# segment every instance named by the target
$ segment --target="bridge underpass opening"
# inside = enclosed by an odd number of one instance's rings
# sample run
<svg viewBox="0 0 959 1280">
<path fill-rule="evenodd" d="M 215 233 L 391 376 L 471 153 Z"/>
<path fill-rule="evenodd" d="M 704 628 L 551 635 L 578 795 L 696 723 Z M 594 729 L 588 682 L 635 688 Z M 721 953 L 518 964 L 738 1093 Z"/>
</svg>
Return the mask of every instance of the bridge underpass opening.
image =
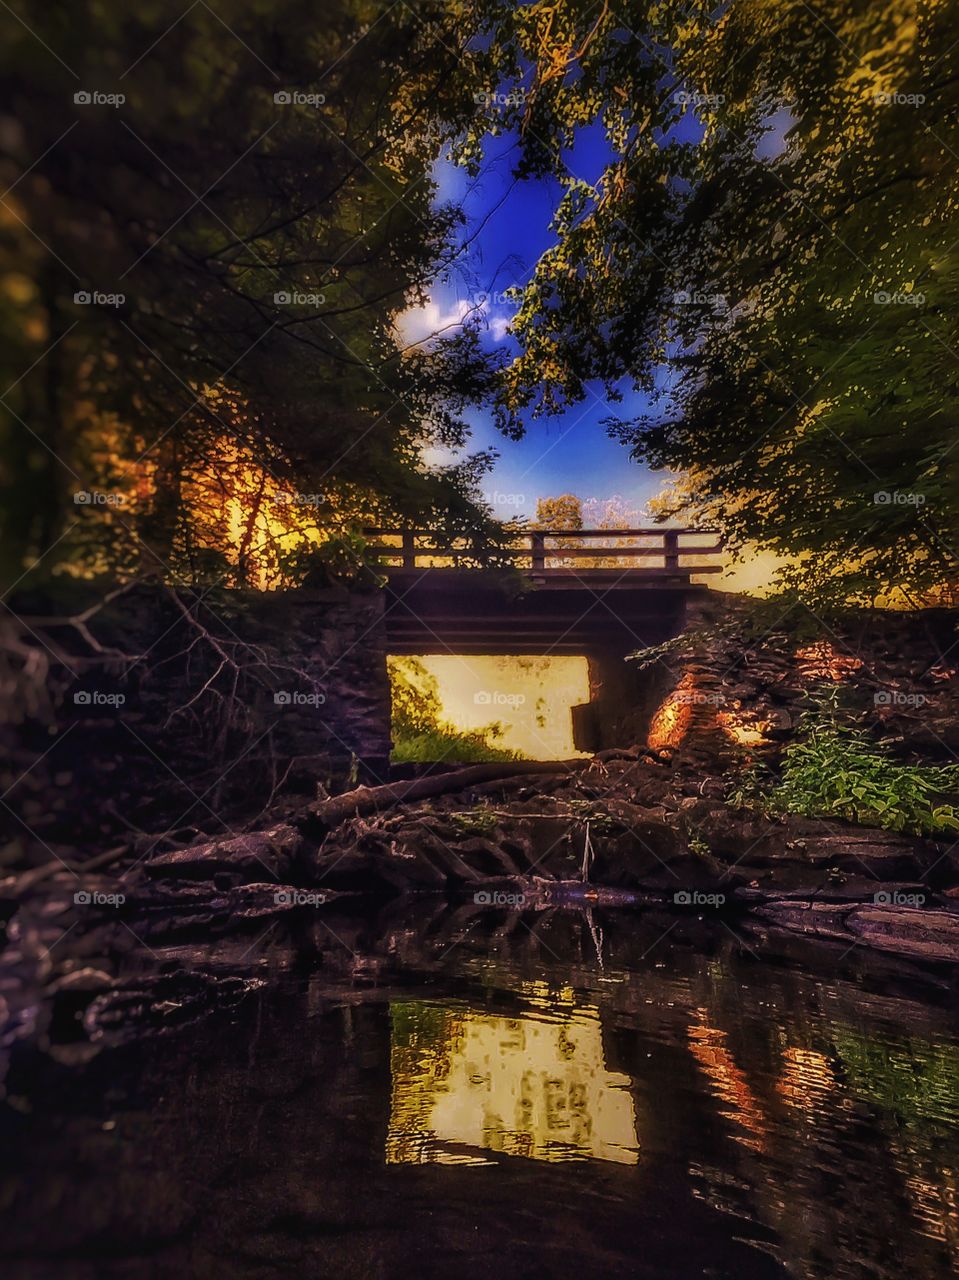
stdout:
<svg viewBox="0 0 959 1280">
<path fill-rule="evenodd" d="M 591 692 L 587 657 L 566 654 L 557 656 L 424 654 L 389 657 L 390 673 L 405 672 L 407 678 L 417 678 L 405 664 L 417 663 L 413 671 L 425 671 L 439 703 L 439 717 L 461 732 L 474 732 L 496 722 L 502 726 L 503 734 L 490 740 L 494 746 L 515 751 L 531 759 L 546 760 L 567 759 L 586 754 L 574 747 L 571 707 L 590 701 Z"/>
</svg>

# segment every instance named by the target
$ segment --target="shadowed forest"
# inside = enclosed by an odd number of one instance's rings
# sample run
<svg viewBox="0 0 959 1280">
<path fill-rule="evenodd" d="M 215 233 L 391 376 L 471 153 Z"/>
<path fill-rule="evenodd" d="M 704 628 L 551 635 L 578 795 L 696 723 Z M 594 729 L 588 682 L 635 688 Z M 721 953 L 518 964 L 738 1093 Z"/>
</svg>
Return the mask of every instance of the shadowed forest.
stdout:
<svg viewBox="0 0 959 1280">
<path fill-rule="evenodd" d="M 0 1142 L 5 1266 L 14 1277 L 478 1276 L 544 1280 L 576 1274 L 706 1280 L 945 1280 L 959 1259 L 956 991 L 959 943 L 959 3 L 949 0 L 209 0 L 8 0 L 0 6 Z"/>
</svg>

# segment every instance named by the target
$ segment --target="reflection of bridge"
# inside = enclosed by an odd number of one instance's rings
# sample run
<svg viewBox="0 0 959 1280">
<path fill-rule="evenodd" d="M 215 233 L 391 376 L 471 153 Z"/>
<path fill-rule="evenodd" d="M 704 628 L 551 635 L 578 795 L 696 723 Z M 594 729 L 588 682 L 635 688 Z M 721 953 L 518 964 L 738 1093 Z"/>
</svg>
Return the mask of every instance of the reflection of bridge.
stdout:
<svg viewBox="0 0 959 1280">
<path fill-rule="evenodd" d="M 379 529 L 367 531 L 387 576 L 386 624 L 388 651 L 393 654 L 571 655 L 621 657 L 628 651 L 672 636 L 682 623 L 687 599 L 703 591 L 692 578 L 722 572 L 721 547 L 711 531 L 662 529 L 540 530 L 519 533 L 504 559 L 506 570 L 499 573 L 479 568 L 479 558 L 464 539 L 441 544 L 433 534 Z"/>
</svg>

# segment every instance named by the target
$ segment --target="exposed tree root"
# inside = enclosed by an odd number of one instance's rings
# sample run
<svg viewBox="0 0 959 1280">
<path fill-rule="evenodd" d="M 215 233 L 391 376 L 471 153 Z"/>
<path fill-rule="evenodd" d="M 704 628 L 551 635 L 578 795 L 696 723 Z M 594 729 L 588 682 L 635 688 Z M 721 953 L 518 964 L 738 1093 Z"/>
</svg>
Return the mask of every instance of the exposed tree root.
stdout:
<svg viewBox="0 0 959 1280">
<path fill-rule="evenodd" d="M 476 765 L 407 782 L 392 783 L 374 787 L 360 787 L 309 807 L 300 821 L 307 826 L 315 824 L 329 830 L 352 817 L 373 813 L 405 803 L 459 791 L 475 785 L 529 774 L 554 775 L 579 771 L 589 764 L 588 758 L 553 762 L 537 761 L 494 762 Z"/>
</svg>

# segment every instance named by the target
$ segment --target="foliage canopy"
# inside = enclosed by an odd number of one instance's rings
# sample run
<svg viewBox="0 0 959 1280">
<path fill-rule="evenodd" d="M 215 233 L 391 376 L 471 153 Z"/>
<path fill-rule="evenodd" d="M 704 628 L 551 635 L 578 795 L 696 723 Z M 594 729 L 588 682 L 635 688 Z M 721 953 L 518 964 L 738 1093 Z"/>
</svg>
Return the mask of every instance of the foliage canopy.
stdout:
<svg viewBox="0 0 959 1280">
<path fill-rule="evenodd" d="M 959 282 L 959 196 L 954 179 L 959 130 L 955 1 L 735 0 L 720 7 L 697 0 L 631 0 L 601 8 L 574 0 L 541 0 L 522 6 L 479 0 L 486 77 L 501 90 L 495 129 L 518 131 L 523 176 L 555 176 L 565 189 L 552 226 L 557 240 L 540 258 L 512 326 L 520 350 L 501 379 L 500 412 L 505 429 L 584 397 L 589 380 L 600 380 L 614 400 L 630 384 L 655 397 L 652 414 L 609 424 L 641 460 L 685 475 L 675 503 L 685 513 L 721 522 L 735 543 L 758 543 L 802 562 L 798 574 L 809 586 L 840 582 L 843 590 L 866 598 L 895 589 L 932 590 L 955 581 L 959 540 L 959 452 L 954 403 L 959 381 L 959 326 L 950 300 Z M 587 130 L 602 131 L 609 158 L 590 181 L 571 169 L 573 144 Z M 461 145 L 463 162 L 476 165 L 488 127 L 478 122 Z"/>
<path fill-rule="evenodd" d="M 357 523 L 407 517 L 496 533 L 474 500 L 484 454 L 443 469 L 422 464 L 424 445 L 465 443 L 462 407 L 489 390 L 489 369 L 470 330 L 401 352 L 395 333 L 396 315 L 426 297 L 430 283 L 451 253 L 460 212 L 437 202 L 432 172 L 439 116 L 455 125 L 461 114 L 449 78 L 464 36 L 439 35 L 440 5 L 384 6 L 376 0 L 335 0 L 320 10 L 307 0 L 227 0 L 184 8 L 158 0 L 127 7 L 104 0 L 54 0 L 36 7 L 15 0 L 0 13 L 0 385 L 0 499 L 5 586 L 37 557 L 78 571 L 151 572 L 195 582 L 225 563 L 237 582 L 253 581 L 296 544 Z"/>
</svg>

